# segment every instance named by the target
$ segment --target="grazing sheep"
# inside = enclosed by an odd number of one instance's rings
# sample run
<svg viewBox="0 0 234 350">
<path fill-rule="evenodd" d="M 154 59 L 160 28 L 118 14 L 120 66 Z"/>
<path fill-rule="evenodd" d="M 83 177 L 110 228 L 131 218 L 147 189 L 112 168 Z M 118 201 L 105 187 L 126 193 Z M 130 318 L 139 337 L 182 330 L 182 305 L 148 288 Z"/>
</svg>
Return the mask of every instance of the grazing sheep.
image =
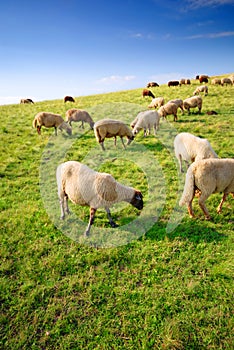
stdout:
<svg viewBox="0 0 234 350">
<path fill-rule="evenodd" d="M 202 83 L 208 83 L 209 81 L 207 77 L 202 76 L 199 78 L 199 82 Z"/>
<path fill-rule="evenodd" d="M 65 96 L 64 99 L 64 103 L 69 102 L 75 102 L 74 98 L 70 96 Z"/>
<path fill-rule="evenodd" d="M 215 78 L 211 80 L 211 84 L 214 85 L 221 85 L 221 79 L 217 78 Z"/>
<path fill-rule="evenodd" d="M 182 132 L 177 135 L 174 140 L 174 149 L 176 157 L 178 160 L 180 168 L 180 172 L 183 172 L 182 165 L 182 160 L 184 160 L 188 168 L 190 163 L 199 160 L 209 158 L 219 158 L 215 152 L 207 139 L 203 139 L 192 134 L 186 132 Z"/>
<path fill-rule="evenodd" d="M 122 121 L 110 119 L 104 119 L 97 121 L 94 125 L 94 132 L 96 139 L 100 144 L 103 150 L 105 150 L 104 146 L 104 142 L 105 138 L 109 138 L 114 137 L 115 140 L 114 143 L 116 147 L 116 136 L 120 137 L 124 148 L 127 148 L 126 147 L 122 138 L 126 136 L 128 140 L 127 145 L 129 145 L 134 138 L 133 134 L 130 128 L 124 123 Z"/>
<path fill-rule="evenodd" d="M 143 89 L 142 93 L 142 97 L 149 96 L 153 98 L 155 98 L 154 94 L 149 90 L 147 89 Z"/>
<path fill-rule="evenodd" d="M 185 79 L 184 78 L 180 80 L 180 85 L 185 85 Z"/>
<path fill-rule="evenodd" d="M 168 87 L 173 86 L 179 86 L 180 84 L 180 82 L 178 81 L 169 81 L 168 83 Z"/>
<path fill-rule="evenodd" d="M 205 85 L 201 86 L 199 86 L 194 90 L 193 95 L 196 95 L 202 93 L 200 92 L 204 92 L 204 95 L 207 95 L 208 93 L 208 87 Z"/>
<path fill-rule="evenodd" d="M 204 75 L 196 75 L 196 78 L 194 79 L 198 80 L 202 78 L 206 78 L 209 79 L 209 76 L 207 75 L 202 74 Z"/>
<path fill-rule="evenodd" d="M 154 133 L 156 136 L 156 132 L 159 128 L 159 124 L 160 116 L 158 112 L 156 111 L 143 111 L 145 112 L 140 112 L 137 116 L 134 121 L 134 123 L 136 119 L 136 123 L 133 129 L 133 135 L 135 135 L 142 129 L 144 129 L 144 137 L 146 137 L 147 133 L 147 129 L 149 135 L 152 127 L 154 128 Z M 132 122 L 131 125 L 133 124 Z"/>
<path fill-rule="evenodd" d="M 158 97 L 153 99 L 152 100 L 151 102 L 148 106 L 148 108 L 153 108 L 162 107 L 160 106 L 164 105 L 164 98 L 162 97 Z"/>
<path fill-rule="evenodd" d="M 221 201 L 217 209 L 217 212 L 220 213 L 224 202 L 229 193 L 231 193 L 234 199 L 234 159 L 205 159 L 193 163 L 189 168 L 186 175 L 184 190 L 181 198 L 179 204 L 181 206 L 186 204 L 187 206 L 190 217 L 195 217 L 192 207 L 192 203 L 195 193 L 199 193 L 199 197 L 198 202 L 200 207 L 204 213 L 207 220 L 210 220 L 210 215 L 205 205 L 206 199 L 213 193 L 223 192 L 224 193 Z"/>
<path fill-rule="evenodd" d="M 185 82 L 186 85 L 190 85 L 191 83 L 190 79 L 186 79 Z"/>
<path fill-rule="evenodd" d="M 34 104 L 33 100 L 28 98 L 26 99 L 22 99 L 20 100 L 20 104 L 31 104 L 29 103 Z"/>
<path fill-rule="evenodd" d="M 93 119 L 91 117 L 88 112 L 84 110 L 74 109 L 68 109 L 66 113 L 66 121 L 71 125 L 72 122 L 77 122 L 81 121 L 81 125 L 83 129 L 84 127 L 84 122 L 88 123 L 89 124 L 91 129 L 93 129 L 94 123 Z"/>
<path fill-rule="evenodd" d="M 38 129 L 37 130 L 38 134 L 41 134 L 41 127 L 44 126 L 47 128 L 49 128 L 54 127 L 55 131 L 55 135 L 57 136 L 57 128 L 59 128 L 62 132 L 63 128 L 70 136 L 72 134 L 72 130 L 71 128 L 64 120 L 60 115 L 47 112 L 39 112 L 35 117 L 33 121 L 33 127 Z"/>
<path fill-rule="evenodd" d="M 232 85 L 233 84 L 231 79 L 227 78 L 222 78 L 221 80 L 221 84 L 222 86 L 227 85 L 225 86 L 229 85 Z"/>
<path fill-rule="evenodd" d="M 234 84 L 234 74 L 233 74 L 229 76 L 229 78 L 232 82 L 233 86 Z"/>
<path fill-rule="evenodd" d="M 147 88 L 152 87 L 159 87 L 159 85 L 155 82 L 150 82 L 147 84 Z"/>
<path fill-rule="evenodd" d="M 110 208 L 113 204 L 121 201 L 125 201 L 129 203 L 139 210 L 143 209 L 143 197 L 141 192 L 131 187 L 125 186 L 116 181 L 110 174 L 97 172 L 91 169 L 87 166 L 81 163 L 74 161 L 69 161 L 58 165 L 56 174 L 58 190 L 58 196 L 60 201 L 61 215 L 61 219 L 65 219 L 65 212 L 69 215 L 68 200 L 69 199 L 75 204 L 83 206 L 90 206 L 90 216 L 88 225 L 84 234 L 85 236 L 89 235 L 91 226 L 93 224 L 96 210 L 101 207 L 105 208 L 111 227 L 118 227 L 111 217 Z"/>
<path fill-rule="evenodd" d="M 177 112 L 178 106 L 176 103 L 168 102 L 165 105 L 160 107 L 158 111 L 158 115 L 159 113 L 160 117 L 162 117 L 166 118 L 168 114 L 169 115 L 174 115 L 174 121 L 176 121 L 178 120 L 177 116 Z"/>
<path fill-rule="evenodd" d="M 201 96 L 193 96 L 188 98 L 183 101 L 183 108 L 186 110 L 188 110 L 188 114 L 190 114 L 190 108 L 193 108 L 198 107 L 199 113 L 201 113 L 202 105 L 202 100 Z"/>
<path fill-rule="evenodd" d="M 168 103 L 173 103 L 177 105 L 178 107 L 179 108 L 180 108 L 183 114 L 184 109 L 183 111 L 183 100 L 179 99 L 176 99 L 168 101 Z"/>
</svg>

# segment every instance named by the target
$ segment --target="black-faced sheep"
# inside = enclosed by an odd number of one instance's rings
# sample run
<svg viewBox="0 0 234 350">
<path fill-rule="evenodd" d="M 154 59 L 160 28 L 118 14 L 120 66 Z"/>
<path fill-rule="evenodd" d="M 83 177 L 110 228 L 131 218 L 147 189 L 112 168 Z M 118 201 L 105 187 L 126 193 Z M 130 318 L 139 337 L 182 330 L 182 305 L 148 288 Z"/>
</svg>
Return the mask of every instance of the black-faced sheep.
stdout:
<svg viewBox="0 0 234 350">
<path fill-rule="evenodd" d="M 196 95 L 202 93 L 200 92 L 204 92 L 204 95 L 207 95 L 208 93 L 208 86 L 204 85 L 203 86 L 199 86 L 194 90 L 193 95 Z"/>
<path fill-rule="evenodd" d="M 182 160 L 184 160 L 188 168 L 190 163 L 199 160 L 209 158 L 219 158 L 215 152 L 207 139 L 203 139 L 192 134 L 186 132 L 182 132 L 177 135 L 174 140 L 174 149 L 176 157 L 178 160 L 181 172 L 183 172 L 182 165 Z"/>
<path fill-rule="evenodd" d="M 166 118 L 168 114 L 169 115 L 174 115 L 174 121 L 176 121 L 178 120 L 177 115 L 178 105 L 176 103 L 168 102 L 165 105 L 161 106 L 158 110 L 158 114 L 162 117 Z"/>
<path fill-rule="evenodd" d="M 154 94 L 149 90 L 147 89 L 143 89 L 142 93 L 142 97 L 148 96 L 154 98 L 155 98 Z"/>
<path fill-rule="evenodd" d="M 169 81 L 168 83 L 168 87 L 173 86 L 179 86 L 180 84 L 180 82 L 178 81 Z"/>
<path fill-rule="evenodd" d="M 210 215 L 205 205 L 205 201 L 211 194 L 220 192 L 224 193 L 222 199 L 217 209 L 217 212 L 220 213 L 224 202 L 229 193 L 231 193 L 234 199 L 234 159 L 214 159 L 206 159 L 194 162 L 189 168 L 187 172 L 186 177 L 184 189 L 182 196 L 179 203 L 180 206 L 187 205 L 188 212 L 191 218 L 195 216 L 192 207 L 192 203 L 195 193 L 199 193 L 199 197 L 198 202 L 200 207 L 204 213 L 206 219 L 209 220 L 210 219 Z"/>
<path fill-rule="evenodd" d="M 104 146 L 104 142 L 105 138 L 110 138 L 114 137 L 115 141 L 114 142 L 116 147 L 116 138 L 118 135 L 121 139 L 124 148 L 126 148 L 125 143 L 124 145 L 123 137 L 127 137 L 128 141 L 127 140 L 127 145 L 129 145 L 134 138 L 133 134 L 130 128 L 123 122 L 118 120 L 108 119 L 104 119 L 97 121 L 94 125 L 94 132 L 96 139 L 100 144 L 103 150 L 105 150 Z"/>
<path fill-rule="evenodd" d="M 159 87 L 159 85 L 155 82 L 150 82 L 147 84 L 147 88 L 152 87 Z"/>
<path fill-rule="evenodd" d="M 28 98 L 26 99 L 22 99 L 20 100 L 20 104 L 34 104 L 33 100 Z"/>
<path fill-rule="evenodd" d="M 202 100 L 201 96 L 193 96 L 188 98 L 183 101 L 183 106 L 184 110 L 188 110 L 188 114 L 190 114 L 190 108 L 193 108 L 198 107 L 199 114 L 200 112 L 201 114 L 202 104 Z"/>
<path fill-rule="evenodd" d="M 71 96 L 65 96 L 64 99 L 64 103 L 69 102 L 75 102 L 75 99 Z"/>
<path fill-rule="evenodd" d="M 58 190 L 58 196 L 60 201 L 61 215 L 61 219 L 65 219 L 65 213 L 69 214 L 68 199 L 69 199 L 75 204 L 83 206 L 90 206 L 90 216 L 88 225 L 84 234 L 85 236 L 89 235 L 91 226 L 93 224 L 96 210 L 101 207 L 105 208 L 111 227 L 118 227 L 111 217 L 110 208 L 114 203 L 124 201 L 129 203 L 139 210 L 143 209 L 143 197 L 141 192 L 131 187 L 125 186 L 116 181 L 110 174 L 97 172 L 91 169 L 87 166 L 81 163 L 74 161 L 68 161 L 58 166 L 56 174 Z"/>
<path fill-rule="evenodd" d="M 140 112 L 135 119 L 134 122 L 136 121 L 136 122 L 133 129 L 133 135 L 136 135 L 139 131 L 143 129 L 144 131 L 144 136 L 147 136 L 147 130 L 149 135 L 152 127 L 153 129 L 154 127 L 154 133 L 156 136 L 156 132 L 159 128 L 160 115 L 159 114 L 157 111 L 142 111 L 144 112 Z M 131 125 L 133 124 L 132 122 Z"/>
<path fill-rule="evenodd" d="M 160 106 L 164 105 L 164 98 L 162 97 L 158 97 L 153 99 L 152 100 L 151 102 L 148 106 L 148 108 L 153 108 L 162 107 Z"/>
<path fill-rule="evenodd" d="M 232 85 L 233 84 L 231 79 L 229 78 L 222 78 L 221 80 L 221 84 L 222 86 L 227 85 L 225 86 L 229 85 Z"/>
<path fill-rule="evenodd" d="M 49 128 L 54 127 L 55 131 L 55 135 L 57 136 L 57 129 L 58 127 L 61 131 L 64 130 L 70 135 L 72 134 L 72 130 L 71 128 L 64 120 L 60 115 L 47 112 L 39 112 L 35 117 L 33 121 L 33 127 L 38 129 L 37 130 L 38 134 L 41 134 L 41 127 L 44 126 L 47 128 Z"/>
<path fill-rule="evenodd" d="M 208 77 L 204 76 L 200 76 L 199 81 L 201 83 L 208 83 L 209 82 Z"/>
<path fill-rule="evenodd" d="M 93 129 L 94 123 L 93 119 L 91 117 L 88 112 L 84 110 L 74 109 L 68 109 L 66 113 L 66 121 L 71 125 L 72 122 L 77 122 L 81 121 L 81 125 L 83 129 L 84 127 L 84 122 L 88 123 L 89 124 L 91 129 Z"/>
</svg>

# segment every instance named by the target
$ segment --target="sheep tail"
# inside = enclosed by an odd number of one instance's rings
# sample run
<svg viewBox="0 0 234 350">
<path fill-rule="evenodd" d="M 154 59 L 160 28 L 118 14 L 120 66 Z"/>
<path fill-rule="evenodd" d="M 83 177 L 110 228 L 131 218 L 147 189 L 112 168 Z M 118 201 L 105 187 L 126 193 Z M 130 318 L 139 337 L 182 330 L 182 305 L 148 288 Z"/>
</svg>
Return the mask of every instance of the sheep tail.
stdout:
<svg viewBox="0 0 234 350">
<path fill-rule="evenodd" d="M 193 166 L 191 165 L 188 170 L 186 174 L 184 189 L 182 196 L 179 202 L 179 205 L 182 206 L 191 202 L 194 196 L 195 188 L 195 179 L 193 171 Z"/>
<path fill-rule="evenodd" d="M 33 127 L 36 128 L 37 126 L 37 118 L 35 117 L 33 121 Z"/>
</svg>

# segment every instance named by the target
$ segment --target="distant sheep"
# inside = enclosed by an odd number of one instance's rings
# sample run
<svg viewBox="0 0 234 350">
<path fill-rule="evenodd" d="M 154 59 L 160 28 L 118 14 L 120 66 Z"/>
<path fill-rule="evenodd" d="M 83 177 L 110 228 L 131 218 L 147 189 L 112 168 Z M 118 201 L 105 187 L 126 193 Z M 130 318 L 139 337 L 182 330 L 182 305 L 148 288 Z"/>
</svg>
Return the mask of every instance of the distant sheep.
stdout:
<svg viewBox="0 0 234 350">
<path fill-rule="evenodd" d="M 211 81 L 211 84 L 214 85 L 221 85 L 221 79 L 217 78 L 213 78 Z"/>
<path fill-rule="evenodd" d="M 186 85 L 190 85 L 191 84 L 191 80 L 190 79 L 186 79 L 185 82 Z"/>
<path fill-rule="evenodd" d="M 33 100 L 28 98 L 26 99 L 22 99 L 20 100 L 20 104 L 34 104 Z"/>
<path fill-rule="evenodd" d="M 191 83 L 190 79 L 186 79 L 182 78 L 180 81 L 180 85 L 190 85 Z"/>
<path fill-rule="evenodd" d="M 183 101 L 183 106 L 184 110 L 188 110 L 188 114 L 190 114 L 190 108 L 193 108 L 198 107 L 199 114 L 200 112 L 201 114 L 202 104 L 202 100 L 201 96 L 193 96 L 188 98 Z"/>
<path fill-rule="evenodd" d="M 113 227 L 118 227 L 111 217 L 110 208 L 114 203 L 116 203 L 123 201 L 127 202 L 139 210 L 143 209 L 143 197 L 141 192 L 131 187 L 125 186 L 116 181 L 110 174 L 97 172 L 85 165 L 75 161 L 69 161 L 58 165 L 56 174 L 58 190 L 58 196 L 60 201 L 61 215 L 61 219 L 65 219 L 65 213 L 69 214 L 68 199 L 69 199 L 75 204 L 83 206 L 90 206 L 90 213 L 89 222 L 84 234 L 85 237 L 90 234 L 91 225 L 94 223 L 95 214 L 97 209 L 102 207 L 106 210 L 110 225 Z"/>
<path fill-rule="evenodd" d="M 142 97 L 148 96 L 154 98 L 155 98 L 154 94 L 149 90 L 147 89 L 143 89 L 142 93 Z"/>
<path fill-rule="evenodd" d="M 84 110 L 74 109 L 68 109 L 66 113 L 66 121 L 71 125 L 72 122 L 77 122 L 81 121 L 81 125 L 83 129 L 84 127 L 84 122 L 88 123 L 89 124 L 91 129 L 93 129 L 94 123 L 93 119 L 91 117 L 88 112 Z"/>
<path fill-rule="evenodd" d="M 185 85 L 185 79 L 184 78 L 180 80 L 180 85 Z"/>
<path fill-rule="evenodd" d="M 127 140 L 127 145 L 129 145 L 134 138 L 133 134 L 130 128 L 123 122 L 118 120 L 108 119 L 104 119 L 97 121 L 94 125 L 94 132 L 96 139 L 99 143 L 101 146 L 103 150 L 105 150 L 104 146 L 104 142 L 105 138 L 110 138 L 114 137 L 115 141 L 115 147 L 116 145 L 116 138 L 118 135 L 121 139 L 124 148 L 126 148 L 125 143 L 124 145 L 123 137 L 127 137 L 128 141 Z"/>
<path fill-rule="evenodd" d="M 200 92 L 204 92 L 204 95 L 207 95 L 208 93 L 208 86 L 204 85 L 203 86 L 199 86 L 194 90 L 193 95 L 196 95 L 202 93 Z"/>
<path fill-rule="evenodd" d="M 233 84 L 231 79 L 227 78 L 222 78 L 221 80 L 221 84 L 222 86 L 227 85 L 232 85 Z"/>
<path fill-rule="evenodd" d="M 176 157 L 178 160 L 180 168 L 180 172 L 183 172 L 182 161 L 186 162 L 187 168 L 191 162 L 197 161 L 202 159 L 211 158 L 219 158 L 215 152 L 207 139 L 203 139 L 192 134 L 186 132 L 182 132 L 177 135 L 174 140 L 174 149 Z"/>
<path fill-rule="evenodd" d="M 160 116 L 157 111 L 143 111 L 145 112 L 140 112 L 135 119 L 134 122 L 136 121 L 136 123 L 133 129 L 133 135 L 136 135 L 139 131 L 143 129 L 144 131 L 144 137 L 146 137 L 148 131 L 148 136 L 150 133 L 152 128 L 154 129 L 154 133 L 156 136 L 156 132 L 159 128 L 159 124 Z"/>
<path fill-rule="evenodd" d="M 216 193 L 222 192 L 224 193 L 221 201 L 217 209 L 217 212 L 220 213 L 224 202 L 229 193 L 231 193 L 234 199 L 234 159 L 205 159 L 203 160 L 197 161 L 192 164 L 187 171 L 184 189 L 182 196 L 179 203 L 180 206 L 187 205 L 188 212 L 191 218 L 195 216 L 192 207 L 192 203 L 195 193 L 199 193 L 199 197 L 198 202 L 200 207 L 204 213 L 206 219 L 208 220 L 211 218 L 209 213 L 205 205 L 205 201 L 211 194 Z"/>
<path fill-rule="evenodd" d="M 205 78 L 209 79 L 209 76 L 207 75 L 201 74 L 203 75 L 196 75 L 196 78 L 194 79 L 199 80 L 201 78 Z"/>
<path fill-rule="evenodd" d="M 61 131 L 64 130 L 70 135 L 72 134 L 72 130 L 70 126 L 66 123 L 60 115 L 47 112 L 39 112 L 35 117 L 33 121 L 33 127 L 38 129 L 37 130 L 38 134 L 41 134 L 41 127 L 44 126 L 47 128 L 49 128 L 54 127 L 55 131 L 55 135 L 57 136 L 57 129 L 58 127 Z"/>
<path fill-rule="evenodd" d="M 204 76 L 202 76 L 199 78 L 199 82 L 202 83 L 208 83 L 209 82 L 208 77 Z"/>
<path fill-rule="evenodd" d="M 159 87 L 159 85 L 155 82 L 150 82 L 147 84 L 147 88 L 152 87 Z"/>
<path fill-rule="evenodd" d="M 177 116 L 177 112 L 178 106 L 176 103 L 168 102 L 165 105 L 161 106 L 158 110 L 158 114 L 162 117 L 166 118 L 168 114 L 169 115 L 174 115 L 174 121 L 176 121 L 178 120 Z"/>
<path fill-rule="evenodd" d="M 71 96 L 65 96 L 64 99 L 64 103 L 69 102 L 75 102 L 75 99 Z"/>
<path fill-rule="evenodd" d="M 181 109 L 181 110 L 183 114 L 184 109 L 183 111 L 183 100 L 179 99 L 176 99 L 168 101 L 168 103 L 173 103 L 177 105 L 177 107 Z"/>
<path fill-rule="evenodd" d="M 148 108 L 153 108 L 162 107 L 160 106 L 164 105 L 164 98 L 162 97 L 158 97 L 153 99 L 152 100 L 151 102 L 148 106 Z"/>
<path fill-rule="evenodd" d="M 208 115 L 217 115 L 218 113 L 216 111 L 212 110 L 208 111 L 205 113 Z"/>
<path fill-rule="evenodd" d="M 234 74 L 233 74 L 228 77 L 232 82 L 233 86 L 234 84 Z"/>
<path fill-rule="evenodd" d="M 178 81 L 169 81 L 168 83 L 168 87 L 173 86 L 179 86 L 180 84 L 180 82 Z"/>
</svg>

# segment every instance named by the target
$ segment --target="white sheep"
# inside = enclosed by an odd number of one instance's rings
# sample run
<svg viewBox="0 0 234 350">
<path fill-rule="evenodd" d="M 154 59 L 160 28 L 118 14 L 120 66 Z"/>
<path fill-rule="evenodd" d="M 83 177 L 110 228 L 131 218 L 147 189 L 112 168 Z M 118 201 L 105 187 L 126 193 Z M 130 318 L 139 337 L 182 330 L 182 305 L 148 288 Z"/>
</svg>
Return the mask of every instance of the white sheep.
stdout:
<svg viewBox="0 0 234 350">
<path fill-rule="evenodd" d="M 201 96 L 193 96 L 188 98 L 183 101 L 183 108 L 186 110 L 188 110 L 188 114 L 190 114 L 190 108 L 193 108 L 198 107 L 199 113 L 201 113 L 202 105 L 202 100 Z"/>
<path fill-rule="evenodd" d="M 219 78 L 214 78 L 211 80 L 211 84 L 214 85 L 221 85 L 221 79 Z"/>
<path fill-rule="evenodd" d="M 114 142 L 116 147 L 116 138 L 118 135 L 121 139 L 124 148 L 126 148 L 125 143 L 124 145 L 123 137 L 127 137 L 128 141 L 127 140 L 127 145 L 129 145 L 134 138 L 133 134 L 130 128 L 123 122 L 119 120 L 108 119 L 104 119 L 97 121 L 94 125 L 94 132 L 96 139 L 100 144 L 103 150 L 105 150 L 104 146 L 104 142 L 105 138 L 109 138 L 114 137 L 115 141 Z"/>
<path fill-rule="evenodd" d="M 117 227 L 111 216 L 109 208 L 115 203 L 122 201 L 125 201 L 129 203 L 139 210 L 143 209 L 143 197 L 141 192 L 131 187 L 125 186 L 116 181 L 110 174 L 97 172 L 91 169 L 87 166 L 81 163 L 74 161 L 69 161 L 58 165 L 56 174 L 58 190 L 58 194 L 60 202 L 61 214 L 61 219 L 65 219 L 65 212 L 69 215 L 68 200 L 69 199 L 75 204 L 83 206 L 90 206 L 90 216 L 88 225 L 84 234 L 86 237 L 90 232 L 91 225 L 93 224 L 96 210 L 101 207 L 105 208 L 111 227 Z"/>
<path fill-rule="evenodd" d="M 83 129 L 84 127 L 84 122 L 85 122 L 89 124 L 91 129 L 93 129 L 94 123 L 93 119 L 91 117 L 87 111 L 73 108 L 74 109 L 71 109 L 67 110 L 66 115 L 66 121 L 71 125 L 72 122 L 77 122 L 81 121 L 81 125 Z"/>
<path fill-rule="evenodd" d="M 159 124 L 160 116 L 157 111 L 143 111 L 145 112 L 140 112 L 135 119 L 136 120 L 137 118 L 137 121 L 133 129 L 133 135 L 136 135 L 142 128 L 144 131 L 144 136 L 146 136 L 148 130 L 148 134 L 150 134 L 151 130 L 151 128 L 154 128 L 154 133 L 156 136 L 156 132 L 159 128 Z"/>
<path fill-rule="evenodd" d="M 47 112 L 39 112 L 35 117 L 33 121 L 33 127 L 38 129 L 37 130 L 38 134 L 41 134 L 41 127 L 44 126 L 47 128 L 49 128 L 54 127 L 55 131 L 55 135 L 57 136 L 57 129 L 58 127 L 61 131 L 64 130 L 70 135 L 72 134 L 72 130 L 70 126 L 65 122 L 61 115 L 51 113 Z"/>
<path fill-rule="evenodd" d="M 176 121 L 178 120 L 177 116 L 177 112 L 178 106 L 176 103 L 169 102 L 168 101 L 165 105 L 160 107 L 158 111 L 158 112 L 161 118 L 162 117 L 166 118 L 167 116 L 168 115 L 172 115 L 170 114 L 174 115 L 174 121 Z"/>
<path fill-rule="evenodd" d="M 176 157 L 178 160 L 180 168 L 180 172 L 183 172 L 182 164 L 182 160 L 184 160 L 188 168 L 190 163 L 196 161 L 203 159 L 210 158 L 219 158 L 215 152 L 207 139 L 203 139 L 192 134 L 187 132 L 182 132 L 177 135 L 174 140 L 174 149 Z"/>
<path fill-rule="evenodd" d="M 222 78 L 221 81 L 221 85 L 224 86 L 225 84 L 228 85 L 232 85 L 233 83 L 231 79 L 229 78 Z"/>
<path fill-rule="evenodd" d="M 220 213 L 224 202 L 229 193 L 231 193 L 234 199 L 234 159 L 205 159 L 193 163 L 189 168 L 187 172 L 186 177 L 184 189 L 182 196 L 179 203 L 180 206 L 187 205 L 188 212 L 191 218 L 195 216 L 192 207 L 192 202 L 196 192 L 199 196 L 198 202 L 200 207 L 204 213 L 207 220 L 210 220 L 210 215 L 205 205 L 205 201 L 212 193 L 216 193 L 220 192 L 224 193 L 221 201 L 217 209 L 217 212 Z"/>
<path fill-rule="evenodd" d="M 164 98 L 162 97 L 159 97 L 152 99 L 151 103 L 148 105 L 148 108 L 155 108 L 160 107 L 164 105 Z"/>
<path fill-rule="evenodd" d="M 208 86 L 204 85 L 203 86 L 199 86 L 194 90 L 193 95 L 197 95 L 198 93 L 198 95 L 202 92 L 204 92 L 204 95 L 207 95 L 208 93 Z"/>
<path fill-rule="evenodd" d="M 234 83 L 234 74 L 233 74 L 229 76 L 229 78 L 232 82 L 233 85 Z"/>
<path fill-rule="evenodd" d="M 176 99 L 168 101 L 168 103 L 175 103 L 178 107 L 179 108 L 181 109 L 182 113 L 184 112 L 183 107 L 183 100 L 181 99 Z"/>
</svg>

